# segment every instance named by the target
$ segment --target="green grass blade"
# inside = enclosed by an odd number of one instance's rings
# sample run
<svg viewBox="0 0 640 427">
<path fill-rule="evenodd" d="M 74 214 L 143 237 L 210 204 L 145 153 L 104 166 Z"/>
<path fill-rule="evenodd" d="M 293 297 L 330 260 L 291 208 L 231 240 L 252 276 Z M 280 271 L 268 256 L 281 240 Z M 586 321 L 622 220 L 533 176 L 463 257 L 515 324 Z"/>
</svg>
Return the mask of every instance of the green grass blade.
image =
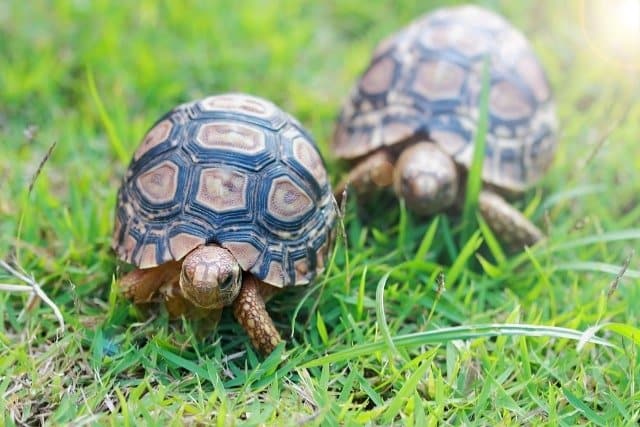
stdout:
<svg viewBox="0 0 640 427">
<path fill-rule="evenodd" d="M 360 373 L 356 371 L 353 371 L 357 373 L 357 378 L 362 389 L 367 395 L 376 405 L 380 406 L 383 404 L 383 400 L 379 393 L 377 393 L 374 389 Z"/>
<path fill-rule="evenodd" d="M 554 265 L 554 270 L 567 271 L 584 271 L 599 272 L 616 275 L 620 273 L 621 267 L 618 265 L 600 262 L 590 261 L 575 261 L 573 262 L 567 262 Z M 640 278 L 640 271 L 636 270 L 626 269 L 624 273 L 624 277 L 637 279 Z"/>
<path fill-rule="evenodd" d="M 549 304 L 549 308 L 553 314 L 556 312 L 557 306 L 556 302 L 555 295 L 552 291 L 553 288 L 550 277 L 551 272 L 543 267 L 540 261 L 536 256 L 536 255 L 529 247 L 525 247 L 524 254 L 528 257 L 529 261 L 536 271 L 538 276 L 540 280 L 541 285 L 540 290 L 545 289 L 545 291 L 549 296 L 548 300 Z"/>
<path fill-rule="evenodd" d="M 501 272 L 500 268 L 497 267 L 492 264 L 487 260 L 479 254 L 476 254 L 476 258 L 480 264 L 487 275 L 492 278 L 496 278 L 500 276 L 502 272 Z"/>
<path fill-rule="evenodd" d="M 407 405 L 409 398 L 414 392 L 417 385 L 424 377 L 427 370 L 430 366 L 433 358 L 435 355 L 435 349 L 434 349 L 419 357 L 423 359 L 418 367 L 407 379 L 405 383 L 390 402 L 383 416 L 384 423 L 390 425 L 398 413 L 404 405 Z"/>
<path fill-rule="evenodd" d="M 399 201 L 399 214 L 398 229 L 397 246 L 402 253 L 406 255 L 406 251 L 408 228 L 408 214 L 406 206 L 404 199 L 400 198 Z"/>
<path fill-rule="evenodd" d="M 599 243 L 607 243 L 631 240 L 640 240 L 640 229 L 627 229 L 629 230 L 616 231 L 585 237 L 553 245 L 543 249 L 547 253 L 564 252 L 581 247 L 588 246 Z"/>
<path fill-rule="evenodd" d="M 424 260 L 426 257 L 428 252 L 431 247 L 436 233 L 438 229 L 438 225 L 440 216 L 436 216 L 432 221 L 429 226 L 429 227 L 425 233 L 416 253 L 414 259 L 417 260 Z"/>
<path fill-rule="evenodd" d="M 328 334 L 325 323 L 320 312 L 316 312 L 316 326 L 317 330 L 322 342 L 325 346 L 328 345 L 329 339 Z"/>
<path fill-rule="evenodd" d="M 482 180 L 483 164 L 485 155 L 486 137 L 488 129 L 488 108 L 490 81 L 490 59 L 487 55 L 484 60 L 482 72 L 482 86 L 479 98 L 479 114 L 477 126 L 473 141 L 474 145 L 473 156 L 472 161 L 467 178 L 463 216 L 464 226 L 461 236 L 461 241 L 466 241 L 472 230 L 475 225 L 475 214 L 478 203 L 478 199 L 482 186 Z"/>
<path fill-rule="evenodd" d="M 96 86 L 93 72 L 91 68 L 87 66 L 87 83 L 90 94 L 98 110 L 99 115 L 103 125 L 107 133 L 109 141 L 113 150 L 121 163 L 123 164 L 127 164 L 129 160 L 129 156 L 120 139 L 117 134 L 116 129 L 105 108 Z"/>
<path fill-rule="evenodd" d="M 590 421 L 600 426 L 607 426 L 608 424 L 605 419 L 590 408 L 581 400 L 571 392 L 569 390 L 567 387 L 563 387 L 562 391 L 564 395 L 570 404 L 580 412 Z"/>
<path fill-rule="evenodd" d="M 610 330 L 620 335 L 630 339 L 637 345 L 640 346 L 640 328 L 628 324 L 618 323 L 607 323 L 600 328 Z"/>
<path fill-rule="evenodd" d="M 215 379 L 210 377 L 209 372 L 204 368 L 195 363 L 176 354 L 164 348 L 157 345 L 156 352 L 168 362 L 173 365 L 184 369 L 192 373 L 198 375 L 202 379 L 209 380 L 212 384 L 216 383 Z"/>
<path fill-rule="evenodd" d="M 485 242 L 491 253 L 500 266 L 505 263 L 507 258 L 500 244 L 492 230 L 484 220 L 480 214 L 478 214 L 477 217 L 478 224 Z"/>
<path fill-rule="evenodd" d="M 400 335 L 391 338 L 396 348 L 407 347 L 414 347 L 422 345 L 438 344 L 454 340 L 464 340 L 488 337 L 495 337 L 504 335 L 515 336 L 546 337 L 561 338 L 579 341 L 584 338 L 584 332 L 572 329 L 559 327 L 524 324 L 480 324 L 474 325 L 461 326 L 442 328 L 437 330 Z M 388 347 L 388 343 L 383 340 L 370 343 L 357 345 L 345 350 L 335 352 L 304 363 L 301 367 L 308 368 L 348 360 L 370 355 L 374 352 L 383 350 Z M 594 336 L 589 338 L 588 342 L 605 346 L 614 347 L 609 341 Z"/>
<path fill-rule="evenodd" d="M 363 316 L 364 310 L 364 306 L 366 283 L 366 278 L 368 269 L 368 265 L 365 265 L 362 272 L 361 279 L 359 283 L 357 299 L 356 310 L 356 319 L 361 320 Z"/>
<path fill-rule="evenodd" d="M 384 309 L 384 288 L 391 272 L 389 272 L 382 277 L 379 281 L 376 290 L 376 306 L 377 322 L 385 342 L 390 350 L 396 355 L 400 355 L 394 343 L 388 326 Z"/>
<path fill-rule="evenodd" d="M 453 285 L 464 270 L 468 260 L 470 259 L 480 246 L 483 241 L 479 231 L 475 231 L 471 236 L 462 249 L 460 253 L 447 273 L 447 282 Z"/>
<path fill-rule="evenodd" d="M 640 346 L 640 328 L 628 324 L 618 323 L 605 323 L 598 325 L 594 326 L 585 331 L 585 337 L 584 341 L 591 337 L 601 330 L 609 330 L 618 334 L 619 335 L 629 339 L 633 342 L 638 346 Z"/>
</svg>

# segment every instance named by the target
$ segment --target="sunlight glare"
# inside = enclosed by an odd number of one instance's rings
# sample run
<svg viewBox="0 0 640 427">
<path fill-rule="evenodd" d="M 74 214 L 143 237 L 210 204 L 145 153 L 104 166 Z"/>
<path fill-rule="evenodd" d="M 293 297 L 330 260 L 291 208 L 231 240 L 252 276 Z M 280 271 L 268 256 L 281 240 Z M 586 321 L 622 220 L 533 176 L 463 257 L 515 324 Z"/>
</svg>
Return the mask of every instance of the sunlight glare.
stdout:
<svg viewBox="0 0 640 427">
<path fill-rule="evenodd" d="M 640 0 L 585 0 L 583 4 L 584 10 L 584 28 L 590 41 L 600 54 L 625 66 L 640 67 Z"/>
</svg>

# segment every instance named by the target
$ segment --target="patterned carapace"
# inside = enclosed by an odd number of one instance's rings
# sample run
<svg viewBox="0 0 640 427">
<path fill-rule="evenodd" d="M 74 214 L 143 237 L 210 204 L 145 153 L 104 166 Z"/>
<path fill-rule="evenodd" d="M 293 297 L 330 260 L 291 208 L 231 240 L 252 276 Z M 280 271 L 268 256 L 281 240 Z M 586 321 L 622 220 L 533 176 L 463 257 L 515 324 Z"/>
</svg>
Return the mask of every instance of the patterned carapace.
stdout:
<svg viewBox="0 0 640 427">
<path fill-rule="evenodd" d="M 269 284 L 280 287 L 307 283 L 323 270 L 332 239 L 331 235 L 337 212 L 322 159 L 311 137 L 296 120 L 270 102 L 260 98 L 242 94 L 223 94 L 180 105 L 165 115 L 149 130 L 135 154 L 119 191 L 113 246 L 120 258 L 141 268 L 151 268 L 172 260 L 179 260 L 201 244 L 216 243 L 230 251 L 243 269 Z"/>
<path fill-rule="evenodd" d="M 440 9 L 423 16 L 379 44 L 368 67 L 353 90 L 340 115 L 335 133 L 333 150 L 339 157 L 355 160 L 384 147 L 396 148 L 400 144 L 417 140 L 435 141 L 460 165 L 468 167 L 472 159 L 474 135 L 477 129 L 484 60 L 489 60 L 489 128 L 487 136 L 483 175 L 484 181 L 509 191 L 521 191 L 540 178 L 551 162 L 556 144 L 556 120 L 551 91 L 544 72 L 528 42 L 522 34 L 497 14 L 474 5 Z"/>
</svg>

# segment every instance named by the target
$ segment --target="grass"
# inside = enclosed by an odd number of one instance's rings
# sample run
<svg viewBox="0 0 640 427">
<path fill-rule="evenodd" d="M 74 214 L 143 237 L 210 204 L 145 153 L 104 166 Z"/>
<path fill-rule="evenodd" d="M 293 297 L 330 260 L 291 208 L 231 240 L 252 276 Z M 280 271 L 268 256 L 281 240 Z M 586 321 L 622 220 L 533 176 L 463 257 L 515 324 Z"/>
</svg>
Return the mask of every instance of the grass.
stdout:
<svg viewBox="0 0 640 427">
<path fill-rule="evenodd" d="M 176 425 L 199 422 L 220 425 L 450 424 L 513 425 L 636 425 L 640 417 L 640 365 L 638 328 L 640 316 L 640 205 L 638 195 L 640 111 L 637 71 L 622 68 L 593 46 L 579 26 L 580 3 L 483 1 L 484 5 L 504 14 L 531 39 L 554 85 L 563 134 L 554 165 L 541 184 L 515 203 L 550 233 L 547 244 L 519 254 L 506 254 L 482 220 L 462 239 L 462 230 L 474 217 L 417 219 L 393 198 L 380 198 L 375 217 L 359 212 L 351 199 L 344 219 L 349 251 L 341 241 L 328 273 L 315 285 L 282 295 L 269 306 L 288 343 L 267 359 L 256 357 L 239 327 L 226 312 L 217 331 L 205 331 L 193 322 L 169 322 L 163 310 L 142 311 L 123 301 L 113 283 L 117 265 L 109 248 L 116 189 L 129 158 L 147 127 L 174 104 L 213 93 L 240 90 L 267 97 L 298 117 L 317 138 L 335 181 L 343 170 L 328 151 L 336 111 L 377 41 L 424 11 L 449 2 L 331 2 L 248 1 L 232 6 L 225 2 L 157 2 L 142 0 L 131 6 L 104 1 L 10 2 L 0 5 L 0 180 L 0 256 L 23 267 L 61 311 L 66 328 L 61 332 L 53 309 L 14 287 L 25 283 L 0 272 L 0 282 L 13 285 L 0 292 L 0 425 L 63 424 Z M 58 142 L 30 192 L 30 182 L 52 142 Z M 587 342 L 601 336 L 610 346 Z"/>
</svg>

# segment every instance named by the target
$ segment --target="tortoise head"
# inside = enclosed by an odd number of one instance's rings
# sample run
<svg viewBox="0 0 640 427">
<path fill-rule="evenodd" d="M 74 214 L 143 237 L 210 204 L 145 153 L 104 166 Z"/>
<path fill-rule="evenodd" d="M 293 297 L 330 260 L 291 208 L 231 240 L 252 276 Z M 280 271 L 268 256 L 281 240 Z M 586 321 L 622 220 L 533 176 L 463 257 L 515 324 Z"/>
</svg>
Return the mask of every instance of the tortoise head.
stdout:
<svg viewBox="0 0 640 427">
<path fill-rule="evenodd" d="M 428 215 L 440 212 L 454 203 L 458 192 L 458 178 L 456 166 L 450 156 L 441 150 L 436 143 L 428 142 L 421 142 L 410 146 L 403 151 L 397 160 L 394 172 L 394 188 L 397 195 L 405 200 L 408 207 L 415 212 Z"/>
<path fill-rule="evenodd" d="M 186 256 L 183 262 L 179 282 L 180 287 L 185 297 L 196 306 L 213 309 L 220 308 L 231 304 L 236 298 L 240 290 L 242 276 L 239 264 L 229 251 L 219 246 L 213 245 L 209 246 L 201 246 L 195 249 Z"/>
</svg>

